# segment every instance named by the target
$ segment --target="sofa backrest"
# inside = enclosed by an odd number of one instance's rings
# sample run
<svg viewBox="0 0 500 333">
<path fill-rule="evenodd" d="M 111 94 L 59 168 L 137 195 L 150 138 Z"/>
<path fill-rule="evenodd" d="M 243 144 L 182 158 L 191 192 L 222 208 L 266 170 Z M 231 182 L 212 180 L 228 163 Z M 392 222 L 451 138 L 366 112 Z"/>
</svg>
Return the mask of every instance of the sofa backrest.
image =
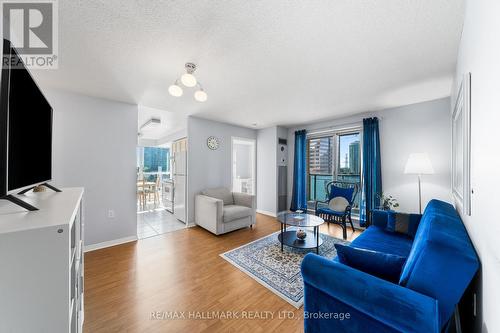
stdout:
<svg viewBox="0 0 500 333">
<path fill-rule="evenodd" d="M 415 236 L 411 251 L 401 273 L 399 284 L 408 288 L 437 299 L 440 313 L 441 327 L 445 324 L 451 316 L 455 306 L 459 301 L 470 282 L 479 268 L 479 260 L 461 220 L 453 206 L 445 202 L 433 199 L 426 207 Z"/>
<path fill-rule="evenodd" d="M 201 192 L 203 193 L 201 194 L 218 199 L 223 200 L 224 205 L 232 205 L 234 204 L 234 200 L 232 192 L 229 189 L 221 187 L 223 188 L 217 188 L 207 189 Z"/>
</svg>

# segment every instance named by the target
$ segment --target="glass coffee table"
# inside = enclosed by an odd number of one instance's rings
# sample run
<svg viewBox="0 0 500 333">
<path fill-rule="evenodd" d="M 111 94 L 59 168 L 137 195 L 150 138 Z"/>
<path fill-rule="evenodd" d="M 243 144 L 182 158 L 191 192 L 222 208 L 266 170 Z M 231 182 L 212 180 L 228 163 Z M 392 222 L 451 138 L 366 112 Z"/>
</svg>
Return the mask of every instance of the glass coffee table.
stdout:
<svg viewBox="0 0 500 333">
<path fill-rule="evenodd" d="M 323 219 L 314 215 L 302 213 L 284 212 L 279 212 L 277 218 L 281 225 L 281 231 L 278 237 L 281 244 L 281 251 L 283 251 L 283 246 L 285 245 L 296 248 L 305 249 L 311 249 L 316 248 L 316 253 L 319 253 L 319 248 L 322 244 L 323 240 L 319 232 L 319 226 L 324 223 Z M 297 227 L 292 230 L 287 230 L 287 226 Z"/>
</svg>

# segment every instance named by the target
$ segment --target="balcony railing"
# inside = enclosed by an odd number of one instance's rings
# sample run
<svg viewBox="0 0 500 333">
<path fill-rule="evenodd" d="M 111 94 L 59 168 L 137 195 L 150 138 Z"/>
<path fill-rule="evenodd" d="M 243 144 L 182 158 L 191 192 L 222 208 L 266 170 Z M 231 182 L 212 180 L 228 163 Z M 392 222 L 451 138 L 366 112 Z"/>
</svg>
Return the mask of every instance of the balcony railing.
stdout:
<svg viewBox="0 0 500 333">
<path fill-rule="evenodd" d="M 309 188 L 308 195 L 308 209 L 314 209 L 314 201 L 324 201 L 327 199 L 326 186 L 329 182 L 333 180 L 333 175 L 329 174 L 308 174 L 308 184 Z M 351 183 L 356 183 L 360 184 L 360 174 L 338 174 L 336 180 L 339 181 L 343 181 Z M 361 190 L 359 190 L 354 201 L 353 209 L 352 210 L 354 215 L 359 214 L 359 207 L 361 195 Z"/>
<path fill-rule="evenodd" d="M 161 174 L 162 180 L 169 179 L 171 178 L 171 175 L 169 171 L 163 171 L 161 172 L 155 171 L 151 172 L 144 172 L 142 173 L 146 181 L 156 181 L 156 179 L 158 176 L 158 174 Z M 137 177 L 138 180 L 139 178 L 140 180 L 141 176 L 138 172 Z"/>
</svg>

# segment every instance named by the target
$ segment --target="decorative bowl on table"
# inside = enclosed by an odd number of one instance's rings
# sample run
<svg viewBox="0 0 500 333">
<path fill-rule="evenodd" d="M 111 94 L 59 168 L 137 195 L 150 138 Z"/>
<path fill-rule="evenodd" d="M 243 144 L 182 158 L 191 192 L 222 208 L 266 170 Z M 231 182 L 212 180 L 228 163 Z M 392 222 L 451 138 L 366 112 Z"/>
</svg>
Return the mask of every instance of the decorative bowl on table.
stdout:
<svg viewBox="0 0 500 333">
<path fill-rule="evenodd" d="M 307 235 L 306 231 L 302 229 L 298 229 L 296 233 L 296 237 L 300 240 L 304 240 L 305 239 Z"/>
</svg>

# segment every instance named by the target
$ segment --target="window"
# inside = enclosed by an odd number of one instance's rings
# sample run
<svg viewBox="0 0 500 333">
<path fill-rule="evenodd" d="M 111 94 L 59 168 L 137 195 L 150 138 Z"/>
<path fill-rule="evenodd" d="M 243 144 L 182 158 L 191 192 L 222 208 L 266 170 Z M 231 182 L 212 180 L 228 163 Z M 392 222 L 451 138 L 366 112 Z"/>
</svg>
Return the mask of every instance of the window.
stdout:
<svg viewBox="0 0 500 333">
<path fill-rule="evenodd" d="M 324 200 L 326 197 L 326 192 L 325 185 L 333 179 L 333 137 L 321 137 L 319 138 L 314 138 L 308 139 L 308 182 L 309 180 L 308 189 L 308 200 L 314 201 L 317 200 Z"/>
<path fill-rule="evenodd" d="M 168 175 L 170 172 L 170 149 L 161 147 L 137 147 L 137 166 L 138 172 L 143 172 L 144 176 L 147 181 L 154 181 L 159 173 L 164 176 Z"/>
<path fill-rule="evenodd" d="M 326 186 L 330 181 L 334 180 L 352 183 L 357 183 L 359 189 L 361 184 L 361 159 L 360 130 L 345 132 L 336 132 L 320 137 L 312 137 L 307 140 L 308 160 L 308 208 L 313 209 L 315 200 L 325 200 L 327 195 L 326 190 Z M 353 214 L 359 214 L 359 203 L 361 195 L 359 190 L 354 201 Z"/>
</svg>

